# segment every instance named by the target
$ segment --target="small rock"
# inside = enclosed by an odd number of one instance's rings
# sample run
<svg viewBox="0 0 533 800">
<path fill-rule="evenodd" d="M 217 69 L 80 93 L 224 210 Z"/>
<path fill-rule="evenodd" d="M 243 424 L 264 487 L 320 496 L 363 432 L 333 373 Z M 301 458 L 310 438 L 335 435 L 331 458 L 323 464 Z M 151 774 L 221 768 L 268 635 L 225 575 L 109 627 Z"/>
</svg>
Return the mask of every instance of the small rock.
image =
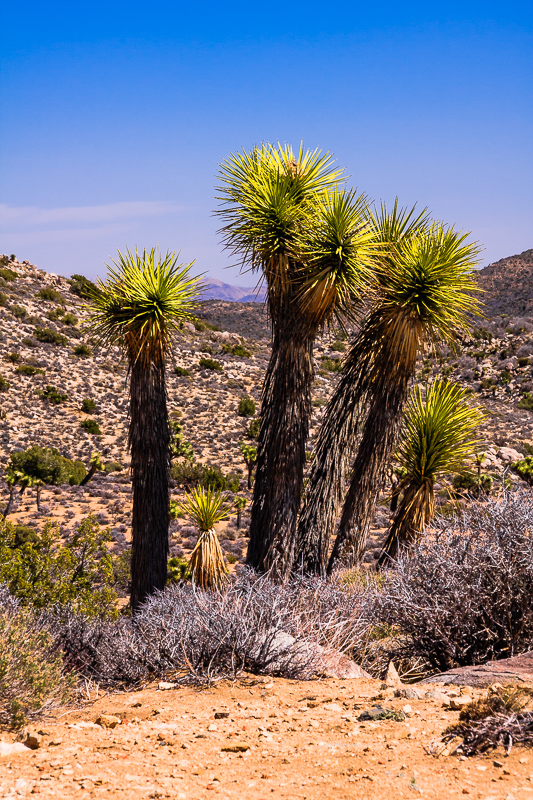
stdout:
<svg viewBox="0 0 533 800">
<path fill-rule="evenodd" d="M 495 760 L 493 762 L 493 766 L 497 768 L 501 768 L 503 767 L 503 763 L 501 761 Z"/>
<path fill-rule="evenodd" d="M 96 724 L 100 725 L 103 728 L 108 728 L 113 729 L 117 726 L 121 724 L 121 720 L 117 717 L 112 715 L 104 715 L 99 716 L 96 720 Z"/>
<path fill-rule="evenodd" d="M 162 691 L 164 691 L 171 690 L 176 688 L 177 684 L 175 683 L 165 682 L 163 681 L 158 683 L 158 689 Z"/>
<path fill-rule="evenodd" d="M 390 661 L 387 670 L 384 681 L 387 685 L 392 687 L 397 686 L 402 683 L 399 675 L 392 661 Z"/>
<path fill-rule="evenodd" d="M 412 707 L 408 704 L 407 704 L 402 707 L 402 709 L 403 713 L 407 716 L 411 716 L 414 713 Z"/>
<path fill-rule="evenodd" d="M 28 749 L 35 750 L 40 748 L 43 742 L 43 737 L 36 732 L 28 732 L 23 741 L 23 743 Z"/>
<path fill-rule="evenodd" d="M 215 712 L 214 717 L 216 719 L 225 719 L 229 717 L 229 712 Z"/>
<path fill-rule="evenodd" d="M 209 725 L 207 729 L 208 731 L 213 732 L 218 730 L 218 726 L 214 723 L 210 725 Z"/>
<path fill-rule="evenodd" d="M 29 753 L 32 751 L 26 747 L 23 743 L 19 742 L 12 743 L 4 742 L 0 742 L 0 757 L 10 756 L 15 755 L 21 753 Z"/>
<path fill-rule="evenodd" d="M 421 695 L 421 691 L 413 687 L 407 687 L 403 688 L 395 689 L 394 696 L 398 698 L 403 698 L 411 700 L 415 700 L 420 699 Z"/>
<path fill-rule="evenodd" d="M 234 742 L 221 748 L 222 752 L 245 752 L 250 749 L 250 745 L 244 742 Z"/>
<path fill-rule="evenodd" d="M 472 703 L 472 697 L 469 695 L 465 695 L 455 698 L 450 698 L 449 705 L 452 710 L 461 710 L 465 706 Z"/>
</svg>

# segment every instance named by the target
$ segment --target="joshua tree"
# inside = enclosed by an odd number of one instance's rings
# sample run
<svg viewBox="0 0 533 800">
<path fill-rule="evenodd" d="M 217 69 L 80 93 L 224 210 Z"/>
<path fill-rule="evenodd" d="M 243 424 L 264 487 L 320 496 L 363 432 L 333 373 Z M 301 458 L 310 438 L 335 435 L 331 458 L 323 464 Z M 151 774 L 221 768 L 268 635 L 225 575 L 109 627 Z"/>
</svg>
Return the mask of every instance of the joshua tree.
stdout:
<svg viewBox="0 0 533 800">
<path fill-rule="evenodd" d="M 241 520 L 242 512 L 247 505 L 247 501 L 245 497 L 239 496 L 234 497 L 234 506 L 237 512 L 237 528 L 240 529 L 241 525 Z"/>
<path fill-rule="evenodd" d="M 368 318 L 366 329 L 375 342 L 368 377 L 367 412 L 336 539 L 328 566 L 328 573 L 343 565 L 349 567 L 359 562 L 363 554 L 368 531 L 378 493 L 382 486 L 385 470 L 395 446 L 410 382 L 415 373 L 417 357 L 426 344 L 434 345 L 443 342 L 453 346 L 457 334 L 468 328 L 469 315 L 477 311 L 478 303 L 472 294 L 477 290 L 472 274 L 479 249 L 474 243 L 465 243 L 468 234 L 461 234 L 435 222 L 430 228 L 397 246 L 393 245 L 376 274 L 379 282 L 380 301 Z"/>
<path fill-rule="evenodd" d="M 341 314 L 351 309 L 365 278 L 371 243 L 364 196 L 337 191 L 341 171 L 332 168 L 330 155 L 300 150 L 296 155 L 289 146 L 264 146 L 232 156 L 223 163 L 220 170 L 222 207 L 219 212 L 226 223 L 222 231 L 228 249 L 238 256 L 244 266 L 260 272 L 266 283 L 268 308 L 272 325 L 272 351 L 263 386 L 261 419 L 247 564 L 260 571 L 268 571 L 272 577 L 285 578 L 291 568 L 295 541 L 296 521 L 301 495 L 310 412 L 313 375 L 312 351 L 317 332 L 337 313 Z"/>
<path fill-rule="evenodd" d="M 84 486 L 90 481 L 96 472 L 103 470 L 104 466 L 101 454 L 97 451 L 94 451 L 91 456 L 89 464 L 90 468 L 87 474 L 80 483 L 80 486 Z"/>
<path fill-rule="evenodd" d="M 206 490 L 202 487 L 193 489 L 190 494 L 186 494 L 185 501 L 181 506 L 182 510 L 190 516 L 200 530 L 200 535 L 189 560 L 189 569 L 193 583 L 204 589 L 213 589 L 217 590 L 223 587 L 227 579 L 227 571 L 219 541 L 213 527 L 217 522 L 227 518 L 231 510 L 220 490 L 216 492 L 211 486 Z"/>
<path fill-rule="evenodd" d="M 467 403 L 467 391 L 456 385 L 441 380 L 437 380 L 427 388 L 425 401 L 420 386 L 416 386 L 407 405 L 403 429 L 397 454 L 398 461 L 405 471 L 405 475 L 399 486 L 399 491 L 402 495 L 378 563 L 381 568 L 391 559 L 395 559 L 400 550 L 415 540 L 434 516 L 435 509 L 434 486 L 439 475 L 459 472 L 464 468 L 466 459 L 471 458 L 478 442 L 475 436 L 475 430 L 484 417 L 480 409 Z"/>
<path fill-rule="evenodd" d="M 247 478 L 247 486 L 248 490 L 252 490 L 252 482 L 253 470 L 257 460 L 257 448 L 254 446 L 240 442 L 240 449 L 244 459 L 248 471 Z"/>
<path fill-rule="evenodd" d="M 91 319 L 97 343 L 109 346 L 115 344 L 122 348 L 128 361 L 130 398 L 128 443 L 130 448 L 133 495 L 132 530 L 131 603 L 133 611 L 155 590 L 165 588 L 168 550 L 169 502 L 168 470 L 170 437 L 165 376 L 165 362 L 172 345 L 172 335 L 182 319 L 189 319 L 200 289 L 198 279 L 190 277 L 191 264 L 186 266 L 178 263 L 178 256 L 168 253 L 163 257 L 154 249 L 150 251 L 118 253 L 118 261 L 112 262 L 106 282 L 98 281 L 98 290 L 92 294 Z"/>
<path fill-rule="evenodd" d="M 6 518 L 12 509 L 15 496 L 15 491 L 16 487 L 23 475 L 21 471 L 13 469 L 8 465 L 4 479 L 9 487 L 10 491 L 8 502 L 6 507 L 3 513 L 3 517 Z"/>
</svg>

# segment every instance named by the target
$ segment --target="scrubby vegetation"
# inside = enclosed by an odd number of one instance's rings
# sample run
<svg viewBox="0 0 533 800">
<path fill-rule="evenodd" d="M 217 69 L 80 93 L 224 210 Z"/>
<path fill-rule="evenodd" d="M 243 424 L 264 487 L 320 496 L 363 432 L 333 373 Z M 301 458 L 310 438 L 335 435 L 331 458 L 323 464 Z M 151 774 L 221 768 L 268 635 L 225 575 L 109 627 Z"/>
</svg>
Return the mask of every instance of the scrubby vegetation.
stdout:
<svg viewBox="0 0 533 800">
<path fill-rule="evenodd" d="M 223 371 L 223 365 L 218 361 L 210 358 L 206 358 L 202 357 L 199 361 L 199 366 L 204 369 L 215 371 Z"/>
<path fill-rule="evenodd" d="M 95 419 L 88 418 L 81 421 L 80 426 L 82 428 L 88 433 L 92 435 L 96 435 L 100 436 L 102 433 L 98 423 Z"/>
<path fill-rule="evenodd" d="M 56 332 L 49 328 L 41 328 L 37 327 L 34 331 L 33 335 L 37 341 L 50 344 L 66 346 L 68 341 L 66 337 Z"/>
<path fill-rule="evenodd" d="M 256 407 L 255 403 L 253 399 L 247 395 L 243 395 L 239 401 L 238 412 L 238 416 L 249 417 L 253 417 L 256 412 Z"/>
</svg>

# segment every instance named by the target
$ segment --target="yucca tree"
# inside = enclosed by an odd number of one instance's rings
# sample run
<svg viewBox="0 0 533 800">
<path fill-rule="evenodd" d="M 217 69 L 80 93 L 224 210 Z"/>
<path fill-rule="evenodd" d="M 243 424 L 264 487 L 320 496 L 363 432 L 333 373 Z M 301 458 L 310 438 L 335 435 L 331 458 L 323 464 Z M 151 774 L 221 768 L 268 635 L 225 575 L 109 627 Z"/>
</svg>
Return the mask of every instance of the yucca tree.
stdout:
<svg viewBox="0 0 533 800">
<path fill-rule="evenodd" d="M 472 271 L 476 263 L 479 249 L 476 243 L 467 242 L 468 234 L 458 232 L 439 223 L 431 223 L 427 229 L 396 241 L 393 234 L 395 211 L 389 216 L 384 206 L 374 220 L 376 229 L 382 232 L 383 245 L 392 240 L 375 274 L 377 300 L 364 326 L 363 354 L 372 340 L 374 344 L 366 380 L 366 415 L 335 542 L 328 566 L 329 573 L 342 566 L 351 567 L 358 563 L 363 555 L 369 527 L 386 469 L 395 446 L 410 382 L 415 373 L 417 357 L 425 347 L 446 343 L 452 347 L 458 335 L 468 329 L 470 316 L 478 311 L 479 305 L 474 295 L 476 288 Z"/>
<path fill-rule="evenodd" d="M 90 481 L 97 471 L 102 471 L 104 468 L 104 463 L 101 455 L 98 451 L 94 451 L 91 455 L 89 463 L 89 470 L 85 476 L 80 483 L 80 486 L 84 486 Z"/>
<path fill-rule="evenodd" d="M 361 322 L 359 332 L 352 342 L 345 358 L 339 382 L 325 412 L 317 441 L 302 512 L 299 519 L 294 567 L 296 571 L 325 576 L 330 539 L 333 532 L 348 468 L 353 457 L 357 434 L 365 412 L 365 403 L 373 383 L 373 369 L 376 363 L 377 348 L 384 342 L 375 336 L 383 312 L 382 279 L 381 268 L 371 273 L 367 290 L 370 309 Z M 415 209 L 399 209 L 397 201 L 391 213 L 382 205 L 380 212 L 371 216 L 373 244 L 373 261 L 378 262 L 389 253 L 391 246 L 397 247 L 426 231 L 429 222 L 425 212 L 417 213 Z"/>
<path fill-rule="evenodd" d="M 124 352 L 128 363 L 130 400 L 128 444 L 130 449 L 133 496 L 132 528 L 131 605 L 134 611 L 155 589 L 163 589 L 166 581 L 168 548 L 169 500 L 168 474 L 170 437 L 165 376 L 165 362 L 172 346 L 172 335 L 181 320 L 190 318 L 201 287 L 198 278 L 189 276 L 192 264 L 182 265 L 174 253 L 161 254 L 155 249 L 132 253 L 129 249 L 108 267 L 108 276 L 105 282 L 99 280 L 97 290 L 92 293 L 90 320 L 97 343 L 105 346 L 118 345 Z"/>
<path fill-rule="evenodd" d="M 233 156 L 221 164 L 219 197 L 223 203 L 219 211 L 225 224 L 221 231 L 227 248 L 238 257 L 242 266 L 257 272 L 266 284 L 268 309 L 272 325 L 272 351 L 263 386 L 261 419 L 247 564 L 280 580 L 287 576 L 292 564 L 297 516 L 302 492 L 306 442 L 311 408 L 311 389 L 314 376 L 312 353 L 317 332 L 335 316 L 350 312 L 364 283 L 371 241 L 364 197 L 338 190 L 341 172 L 333 167 L 330 154 L 305 151 L 302 145 L 297 154 L 288 146 L 265 145 Z"/>
<path fill-rule="evenodd" d="M 424 397 L 420 386 L 415 387 L 407 404 L 403 428 L 397 453 L 397 459 L 405 474 L 398 488 L 401 499 L 398 506 L 378 563 L 379 567 L 385 566 L 420 535 L 435 513 L 434 485 L 437 479 L 444 474 L 462 472 L 466 461 L 474 456 L 475 449 L 479 442 L 474 432 L 484 418 L 481 408 L 468 402 L 468 392 L 457 385 L 443 380 L 437 380 L 428 386 Z"/>
<path fill-rule="evenodd" d="M 195 488 L 190 493 L 185 495 L 185 500 L 180 508 L 190 517 L 200 530 L 200 534 L 189 560 L 189 569 L 193 583 L 203 589 L 221 590 L 227 579 L 227 571 L 219 541 L 214 529 L 216 523 L 228 517 L 231 512 L 231 508 L 220 490 L 216 491 L 210 485 L 207 490 L 203 487 Z"/>
</svg>

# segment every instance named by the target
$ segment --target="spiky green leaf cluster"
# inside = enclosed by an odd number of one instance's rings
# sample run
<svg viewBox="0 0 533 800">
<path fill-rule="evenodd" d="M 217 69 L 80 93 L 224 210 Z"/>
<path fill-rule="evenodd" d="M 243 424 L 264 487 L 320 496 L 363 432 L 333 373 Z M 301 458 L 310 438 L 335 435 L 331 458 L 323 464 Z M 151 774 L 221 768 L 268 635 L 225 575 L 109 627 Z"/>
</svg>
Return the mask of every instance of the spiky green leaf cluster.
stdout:
<svg viewBox="0 0 533 800">
<path fill-rule="evenodd" d="M 231 508 L 221 490 L 215 491 L 213 487 L 209 486 L 207 490 L 203 487 L 194 488 L 191 492 L 185 494 L 185 501 L 180 505 L 180 509 L 188 515 L 196 524 L 201 531 L 206 532 L 211 530 L 217 522 L 221 521 L 227 518 L 231 512 Z"/>
<path fill-rule="evenodd" d="M 179 327 L 180 320 L 190 319 L 202 288 L 199 277 L 190 277 L 191 263 L 187 265 L 178 263 L 179 254 L 167 252 L 164 256 L 156 249 L 131 252 L 128 248 L 123 255 L 119 250 L 117 260 L 108 265 L 108 276 L 105 282 L 99 280 L 97 290 L 91 295 L 90 322 L 95 337 L 102 346 L 116 344 L 125 348 L 131 363 L 140 360 L 147 363 L 153 359 L 162 358 L 170 348 L 172 332 Z"/>
<path fill-rule="evenodd" d="M 433 482 L 439 474 L 457 472 L 464 468 L 465 460 L 472 457 L 479 442 L 475 432 L 484 417 L 480 408 L 469 404 L 467 392 L 458 385 L 442 380 L 436 380 L 427 387 L 425 399 L 420 386 L 416 386 L 407 405 L 404 430 L 398 452 L 398 459 L 401 466 L 407 470 L 407 476 L 403 481 L 421 483 L 426 480 Z"/>
</svg>

